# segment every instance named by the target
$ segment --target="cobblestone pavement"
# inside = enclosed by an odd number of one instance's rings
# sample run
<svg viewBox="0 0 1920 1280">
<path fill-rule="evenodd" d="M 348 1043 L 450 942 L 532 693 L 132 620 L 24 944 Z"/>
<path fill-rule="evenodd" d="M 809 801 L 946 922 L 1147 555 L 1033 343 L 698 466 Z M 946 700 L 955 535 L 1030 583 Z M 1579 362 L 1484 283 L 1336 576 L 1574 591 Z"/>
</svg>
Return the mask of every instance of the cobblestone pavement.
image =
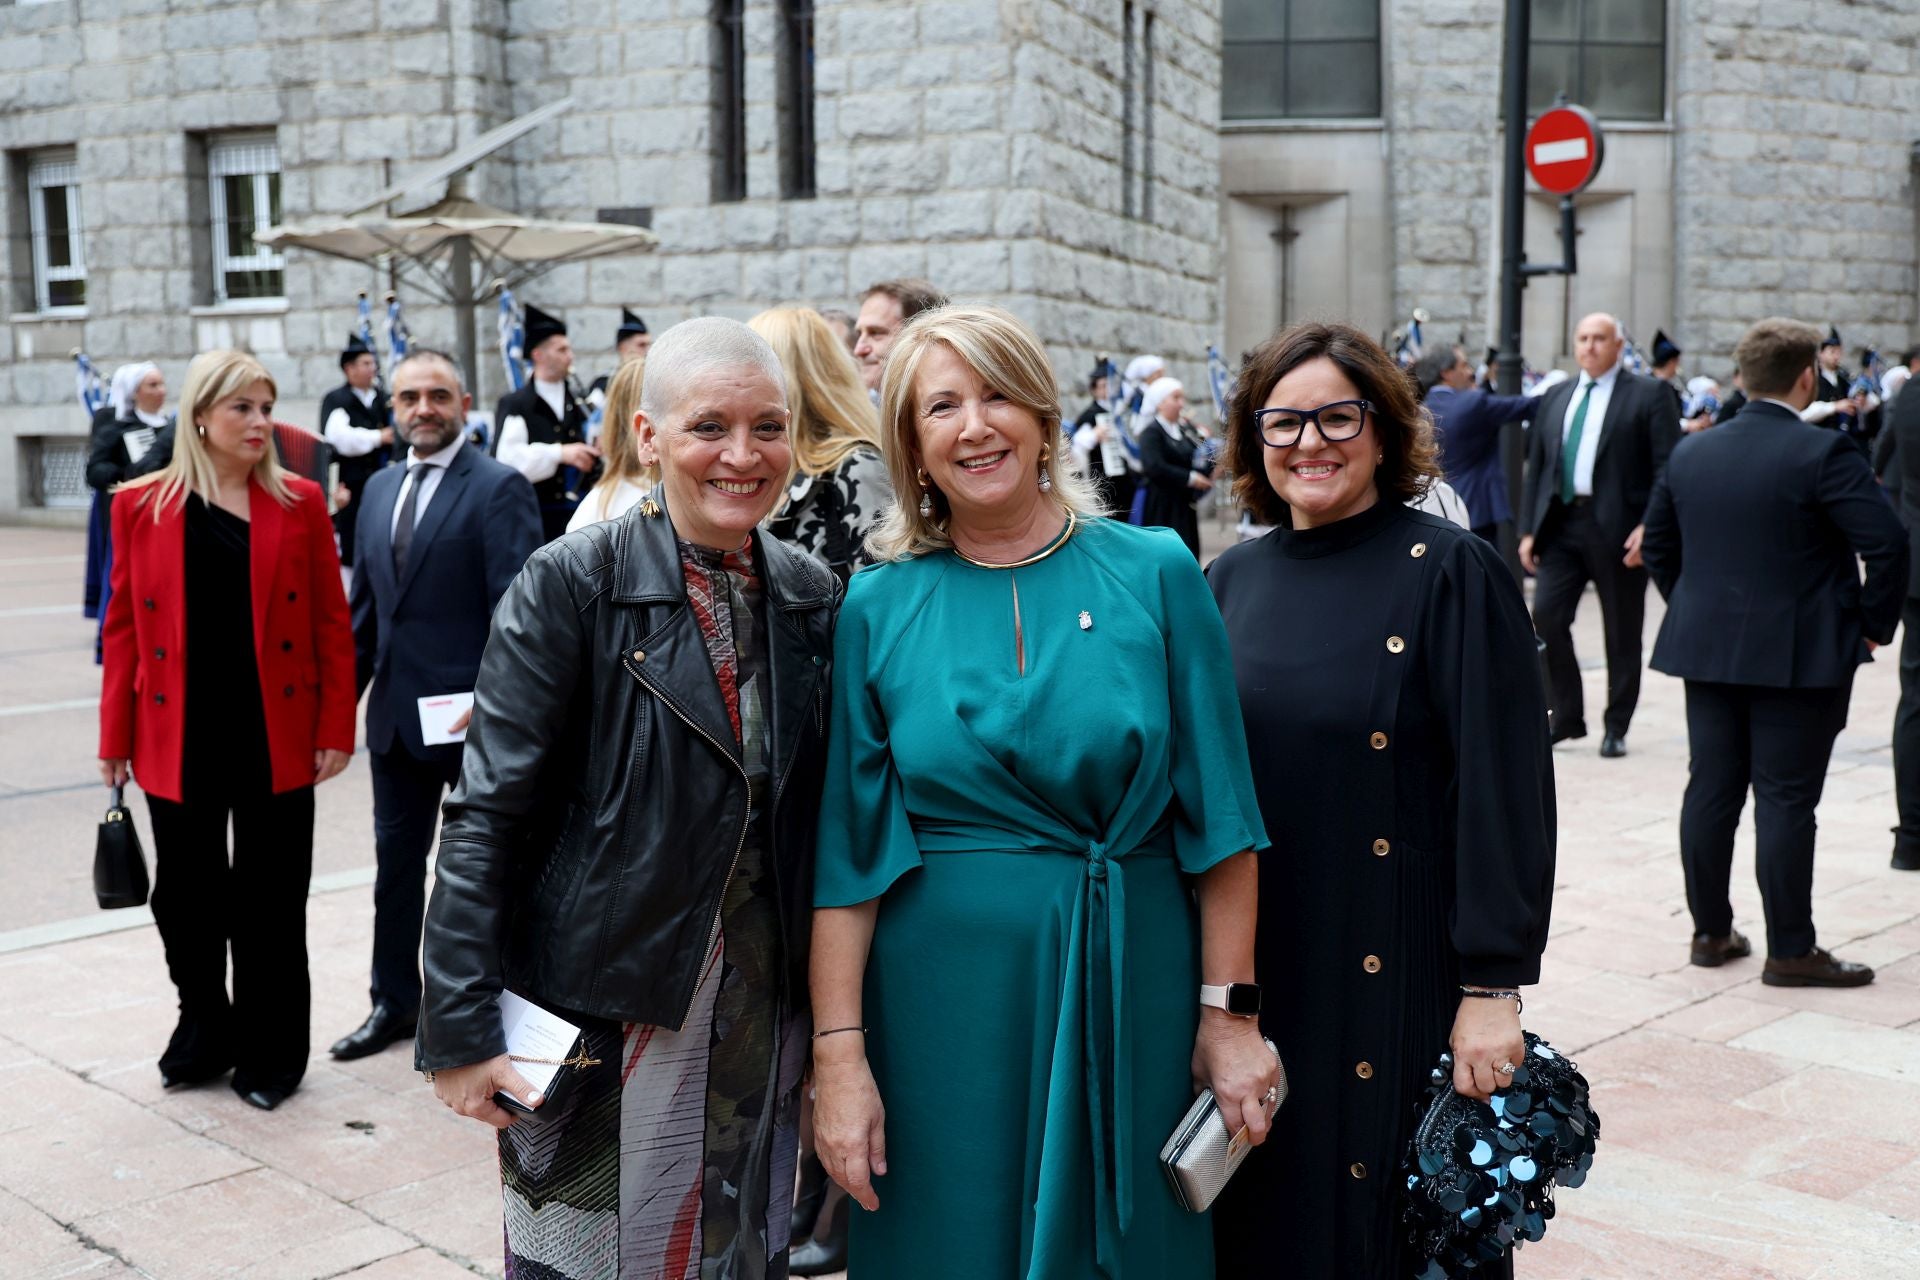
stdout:
<svg viewBox="0 0 1920 1280">
<path fill-rule="evenodd" d="M 0 1080 L 10 1101 L 0 1118 L 0 1276 L 416 1280 L 500 1271 L 497 1189 L 489 1132 L 440 1108 L 399 1049 L 353 1065 L 330 1062 L 323 1047 L 363 1017 L 370 928 L 370 801 L 364 757 L 320 792 L 311 934 L 316 1057 L 301 1091 L 275 1114 L 254 1112 L 221 1086 L 163 1095 L 153 1063 L 174 1014 L 158 941 L 144 912 L 95 912 L 88 879 L 91 832 L 103 799 L 93 776 L 96 670 L 87 660 L 90 630 L 76 612 L 82 540 L 70 531 L 0 529 L 0 1042 Z M 1606 1126 L 1593 1178 L 1565 1196 L 1547 1240 L 1520 1255 L 1522 1277 L 1878 1278 L 1920 1275 L 1920 876 L 1889 871 L 1892 778 L 1887 736 L 1897 688 L 1892 662 L 1863 670 L 1822 808 L 1816 915 L 1826 945 L 1881 969 L 1875 985 L 1846 993 L 1764 988 L 1756 959 L 1713 971 L 1690 968 L 1675 831 L 1687 757 L 1678 683 L 1650 674 L 1625 761 L 1600 761 L 1592 740 L 1558 749 L 1562 842 L 1554 928 L 1542 985 L 1528 1000 L 1527 1024 L 1579 1058 Z M 1589 598 L 1579 618 L 1591 699 L 1602 691 L 1597 606 Z M 1741 926 L 1757 937 L 1761 925 L 1746 835 L 1735 894 Z"/>
</svg>

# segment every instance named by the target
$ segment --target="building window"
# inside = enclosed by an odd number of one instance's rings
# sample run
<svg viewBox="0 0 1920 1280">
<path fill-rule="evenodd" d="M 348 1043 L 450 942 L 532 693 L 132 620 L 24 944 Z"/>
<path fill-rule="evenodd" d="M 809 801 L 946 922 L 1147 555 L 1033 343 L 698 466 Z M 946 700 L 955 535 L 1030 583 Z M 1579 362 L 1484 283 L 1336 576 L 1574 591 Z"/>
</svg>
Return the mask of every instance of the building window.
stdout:
<svg viewBox="0 0 1920 1280">
<path fill-rule="evenodd" d="M 1666 0 L 1532 0 L 1528 112 L 1544 111 L 1560 93 L 1604 119 L 1628 121 L 1663 121 L 1666 113 Z"/>
<path fill-rule="evenodd" d="M 36 308 L 44 312 L 85 308 L 86 300 L 86 272 L 84 252 L 84 232 L 76 160 L 72 151 L 37 154 L 28 161 L 29 212 Z"/>
<path fill-rule="evenodd" d="M 1222 118 L 1228 120 L 1307 118 L 1376 119 L 1381 113 L 1379 4 L 1367 0 L 1225 0 L 1223 16 Z"/>
<path fill-rule="evenodd" d="M 281 182 L 277 143 L 271 134 L 221 137 L 209 143 L 207 156 L 214 295 L 216 303 L 280 299 L 285 297 L 283 256 L 256 243 L 255 234 L 279 223 L 281 216 Z"/>
<path fill-rule="evenodd" d="M 1154 148 L 1155 100 L 1155 14 L 1149 10 L 1144 16 L 1141 46 L 1143 70 L 1141 80 L 1141 162 L 1142 186 L 1140 206 L 1142 220 L 1153 221 L 1155 166 Z"/>
<path fill-rule="evenodd" d="M 746 96 L 746 60 L 744 18 L 745 0 L 714 0 L 713 46 L 713 135 L 715 140 L 713 198 L 715 202 L 739 201 L 747 195 Z"/>
<path fill-rule="evenodd" d="M 813 198 L 816 192 L 814 0 L 783 0 L 781 11 L 783 42 L 779 72 L 782 180 L 782 195 L 788 198 Z"/>
<path fill-rule="evenodd" d="M 1129 0 L 1122 8 L 1122 136 L 1121 155 L 1122 213 L 1130 218 L 1136 211 L 1134 182 L 1135 110 L 1135 97 L 1137 78 L 1134 26 L 1134 6 Z"/>
</svg>

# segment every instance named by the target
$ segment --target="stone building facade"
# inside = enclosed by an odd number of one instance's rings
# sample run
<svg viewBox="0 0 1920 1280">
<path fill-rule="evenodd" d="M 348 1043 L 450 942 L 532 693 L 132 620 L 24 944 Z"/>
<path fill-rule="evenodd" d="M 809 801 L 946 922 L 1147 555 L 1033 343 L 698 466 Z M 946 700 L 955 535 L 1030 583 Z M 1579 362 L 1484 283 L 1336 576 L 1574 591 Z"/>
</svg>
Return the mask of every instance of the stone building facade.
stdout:
<svg viewBox="0 0 1920 1280">
<path fill-rule="evenodd" d="M 1838 327 L 1849 349 L 1874 346 L 1889 358 L 1916 340 L 1916 190 L 1910 161 L 1920 125 L 1920 0 L 1846 4 L 1801 0 L 1534 0 L 1534 103 L 1561 87 L 1597 108 L 1607 136 L 1603 169 L 1579 201 L 1579 275 L 1536 279 L 1526 289 L 1523 354 L 1536 368 L 1569 363 L 1570 333 L 1581 314 L 1600 309 L 1619 314 L 1643 346 L 1662 327 L 1687 348 L 1686 369 L 1724 376 L 1733 344 L 1748 321 L 1779 312 Z M 1500 233 L 1503 0 L 1380 0 L 1375 36 L 1381 79 L 1373 109 L 1348 116 L 1286 102 L 1292 114 L 1222 120 L 1225 349 L 1238 350 L 1284 321 L 1335 315 L 1384 334 L 1422 307 L 1433 317 L 1426 336 L 1485 349 L 1497 323 Z M 1279 11 L 1296 23 L 1316 9 L 1349 14 L 1367 7 L 1308 0 L 1226 0 L 1228 101 L 1233 102 L 1234 41 Z M 1559 260 L 1557 200 L 1530 187 L 1525 242 L 1532 261 Z M 1590 73 L 1570 86 L 1551 77 L 1583 55 Z"/>
<path fill-rule="evenodd" d="M 68 352 L 81 346 L 104 370 L 131 358 L 157 358 L 176 391 L 194 350 L 231 343 L 255 350 L 280 380 L 282 418 L 311 425 L 319 397 L 339 380 L 335 356 L 353 327 L 356 292 L 388 289 L 384 272 L 291 249 L 266 277 L 228 274 L 246 237 L 218 246 L 215 221 L 249 198 L 219 184 L 235 142 L 276 157 L 279 218 L 348 213 L 396 180 L 509 119 L 566 96 L 574 108 L 473 170 L 470 194 L 519 213 L 571 219 L 646 218 L 661 240 L 656 253 L 559 268 L 518 293 L 569 320 L 585 379 L 609 363 L 619 307 L 633 306 L 656 330 L 690 314 L 748 315 L 786 301 L 851 308 L 870 281 L 923 274 L 959 296 L 1010 305 L 1041 330 L 1068 390 L 1100 352 L 1158 348 L 1196 380 L 1218 327 L 1218 0 L 194 0 L 0 0 L 0 130 L 8 251 L 0 260 L 1 319 L 0 518 L 41 518 L 43 507 L 73 502 L 72 473 L 84 433 Z M 45 234 L 31 208 L 48 172 L 75 184 L 85 266 L 83 306 L 45 305 Z M 811 14 L 811 172 L 795 174 L 793 21 Z M 400 285 L 415 341 L 452 346 L 451 316 L 408 296 Z M 483 314 L 480 407 L 490 407 L 501 382 Z"/>
<path fill-rule="evenodd" d="M 100 365 L 156 357 L 176 390 L 193 351 L 230 343 L 256 350 L 280 378 L 285 418 L 309 423 L 354 319 L 355 294 L 391 286 L 377 270 L 291 250 L 275 265 L 215 236 L 217 188 L 288 220 L 342 213 L 485 131 L 565 96 L 574 108 L 476 168 L 471 193 L 510 210 L 569 219 L 646 218 L 661 240 L 656 253 L 563 268 L 519 292 L 571 322 L 585 377 L 608 365 L 618 308 L 631 305 L 656 328 L 701 311 L 743 316 L 781 302 L 850 307 L 872 279 L 923 273 L 959 296 L 1004 302 L 1041 330 L 1069 400 L 1095 352 L 1159 349 L 1196 388 L 1209 342 L 1232 356 L 1292 319 L 1337 316 L 1384 335 L 1419 306 L 1432 316 L 1427 336 L 1484 348 L 1497 318 L 1501 0 L 250 0 L 0 0 L 0 294 L 0 519 L 64 518 L 83 431 L 68 352 L 84 347 Z M 1608 132 L 1605 168 L 1580 203 L 1580 275 L 1528 287 L 1524 354 L 1536 367 L 1565 362 L 1572 325 L 1586 310 L 1615 310 L 1643 342 L 1661 326 L 1687 347 L 1689 370 L 1719 373 L 1744 322 L 1773 311 L 1837 325 L 1849 346 L 1898 351 L 1916 337 L 1916 199 L 1910 157 L 1920 125 L 1920 0 L 1535 0 L 1535 98 L 1559 86 L 1597 107 Z M 1530 194 L 1527 250 L 1536 261 L 1559 255 L 1555 201 Z M 416 340 L 452 345 L 452 320 L 402 288 Z M 73 231 L 34 213 L 49 184 L 70 183 Z M 796 21 L 811 14 L 809 85 L 797 80 Z M 482 356 L 479 405 L 499 393 L 497 361 Z M 811 147 L 801 146 L 796 102 L 811 102 Z M 278 176 L 247 186 L 268 154 Z"/>
</svg>

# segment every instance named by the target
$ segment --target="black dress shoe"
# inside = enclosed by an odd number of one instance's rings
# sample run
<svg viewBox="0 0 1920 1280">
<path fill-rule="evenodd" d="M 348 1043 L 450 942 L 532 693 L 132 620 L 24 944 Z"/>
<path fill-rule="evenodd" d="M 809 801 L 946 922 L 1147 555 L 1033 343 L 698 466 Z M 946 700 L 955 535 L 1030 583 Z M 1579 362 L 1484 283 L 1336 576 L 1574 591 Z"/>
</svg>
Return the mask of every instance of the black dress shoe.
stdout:
<svg viewBox="0 0 1920 1280">
<path fill-rule="evenodd" d="M 1874 980 L 1874 971 L 1868 966 L 1839 960 L 1822 948 L 1815 947 L 1805 956 L 1786 959 L 1769 957 L 1763 969 L 1762 980 L 1764 985 L 1798 987 L 1855 987 L 1867 985 Z"/>
<path fill-rule="evenodd" d="M 1551 744 L 1556 745 L 1560 742 L 1579 739 L 1586 737 L 1588 731 L 1584 722 L 1572 722 L 1564 726 L 1556 723 L 1551 734 Z"/>
<path fill-rule="evenodd" d="M 792 1214 L 790 1246 L 799 1246 L 812 1237 L 828 1187 L 828 1178 L 816 1153 L 801 1152 L 798 1184 Z"/>
<path fill-rule="evenodd" d="M 1603 758 L 1623 758 L 1627 753 L 1623 737 L 1610 734 L 1605 734 L 1598 754 Z"/>
<path fill-rule="evenodd" d="M 824 1236 L 809 1240 L 791 1252 L 788 1271 L 791 1276 L 817 1276 L 830 1275 L 846 1270 L 848 1258 L 848 1232 L 852 1199 L 844 1196 L 837 1203 L 831 1215 L 829 1228 Z"/>
<path fill-rule="evenodd" d="M 258 1088 L 240 1095 L 246 1103 L 264 1111 L 273 1111 L 287 1098 L 287 1094 L 276 1089 Z"/>
<path fill-rule="evenodd" d="M 385 1004 L 377 1004 L 361 1026 L 333 1044 L 329 1051 L 333 1058 L 344 1061 L 370 1056 L 393 1044 L 414 1038 L 418 1019 L 417 1011 L 400 1012 Z"/>
<path fill-rule="evenodd" d="M 1920 844 L 1916 844 L 1901 836 L 1900 830 L 1897 826 L 1894 830 L 1896 837 L 1896 842 L 1892 853 L 1891 864 L 1892 869 L 1906 871 L 1920 871 Z"/>
<path fill-rule="evenodd" d="M 1744 958 L 1751 956 L 1751 944 L 1745 936 L 1735 930 L 1724 937 L 1714 937 L 1703 934 L 1695 936 L 1691 944 L 1690 963 L 1702 967 L 1720 967 L 1726 960 Z"/>
</svg>

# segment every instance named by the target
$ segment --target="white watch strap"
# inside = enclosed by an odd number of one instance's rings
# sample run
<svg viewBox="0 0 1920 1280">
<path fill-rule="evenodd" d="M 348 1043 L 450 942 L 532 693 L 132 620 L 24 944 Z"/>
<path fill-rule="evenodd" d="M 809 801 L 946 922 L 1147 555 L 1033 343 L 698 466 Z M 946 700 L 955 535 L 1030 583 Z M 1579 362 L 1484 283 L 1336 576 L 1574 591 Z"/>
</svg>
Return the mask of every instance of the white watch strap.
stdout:
<svg viewBox="0 0 1920 1280">
<path fill-rule="evenodd" d="M 1200 988 L 1199 1003 L 1203 1006 L 1218 1008 L 1224 1010 L 1228 1009 L 1228 993 L 1229 989 L 1227 985 L 1212 985 L 1202 984 Z"/>
</svg>

